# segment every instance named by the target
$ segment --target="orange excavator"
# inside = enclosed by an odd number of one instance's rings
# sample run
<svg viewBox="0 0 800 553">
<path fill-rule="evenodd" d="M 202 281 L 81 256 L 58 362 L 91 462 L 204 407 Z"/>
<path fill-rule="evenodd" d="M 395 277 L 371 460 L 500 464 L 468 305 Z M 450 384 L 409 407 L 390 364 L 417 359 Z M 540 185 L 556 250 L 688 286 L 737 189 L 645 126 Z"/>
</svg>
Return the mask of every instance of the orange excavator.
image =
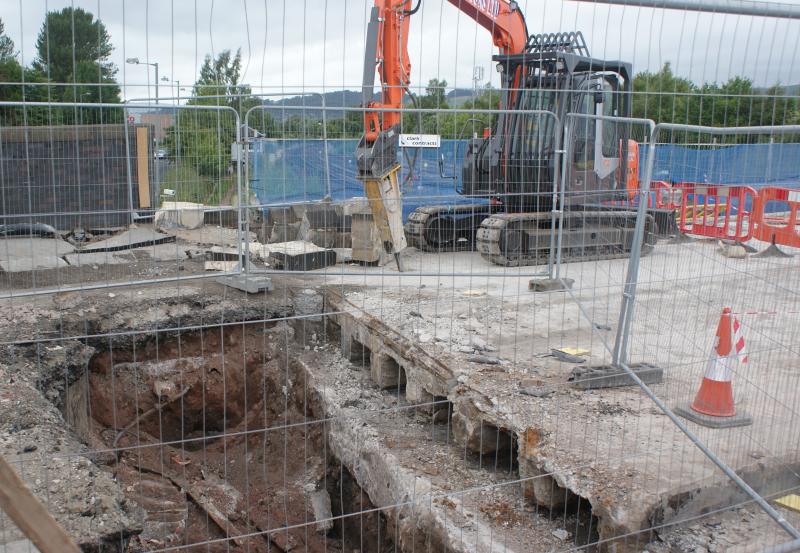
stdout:
<svg viewBox="0 0 800 553">
<path fill-rule="evenodd" d="M 463 158 L 458 194 L 490 201 L 472 205 L 446 205 L 417 207 L 403 227 L 398 154 L 400 149 L 401 113 L 410 84 L 411 66 L 407 50 L 410 18 L 418 11 L 423 0 L 375 0 L 368 27 L 362 92 L 365 98 L 364 133 L 356 150 L 357 168 L 386 247 L 400 263 L 399 253 L 409 243 L 425 251 L 449 251 L 475 248 L 492 263 L 511 266 L 537 264 L 547 259 L 553 246 L 551 230 L 554 212 L 561 227 L 562 261 L 624 257 L 631 250 L 636 212 L 608 207 L 628 200 L 638 184 L 638 146 L 630 139 L 630 124 L 591 116 L 623 117 L 631 114 L 632 67 L 629 63 L 592 58 L 580 31 L 529 36 L 524 16 L 515 0 L 447 0 L 489 32 L 500 53 L 492 57 L 502 78 L 500 110 L 491 129 L 469 140 Z M 651 245 L 654 220 L 650 214 L 644 239 Z M 382 85 L 379 99 L 373 95 L 376 68 Z M 563 195 L 554 194 L 554 182 L 561 186 L 561 174 L 565 175 Z"/>
</svg>

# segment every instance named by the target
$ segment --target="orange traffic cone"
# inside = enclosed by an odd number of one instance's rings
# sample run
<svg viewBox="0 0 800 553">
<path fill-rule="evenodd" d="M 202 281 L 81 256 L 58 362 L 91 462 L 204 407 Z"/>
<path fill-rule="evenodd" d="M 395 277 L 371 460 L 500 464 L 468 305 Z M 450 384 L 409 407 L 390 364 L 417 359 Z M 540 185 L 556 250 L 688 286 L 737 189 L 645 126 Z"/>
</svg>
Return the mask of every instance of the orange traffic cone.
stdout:
<svg viewBox="0 0 800 553">
<path fill-rule="evenodd" d="M 740 333 L 740 326 L 732 317 L 730 308 L 723 309 L 716 334 L 716 343 L 708 362 L 703 380 L 694 401 L 689 405 L 676 407 L 676 413 L 696 423 L 713 428 L 719 428 L 752 425 L 752 418 L 743 413 L 737 413 L 733 399 L 731 362 L 744 353 L 744 340 Z M 735 344 L 733 334 L 737 334 Z"/>
</svg>

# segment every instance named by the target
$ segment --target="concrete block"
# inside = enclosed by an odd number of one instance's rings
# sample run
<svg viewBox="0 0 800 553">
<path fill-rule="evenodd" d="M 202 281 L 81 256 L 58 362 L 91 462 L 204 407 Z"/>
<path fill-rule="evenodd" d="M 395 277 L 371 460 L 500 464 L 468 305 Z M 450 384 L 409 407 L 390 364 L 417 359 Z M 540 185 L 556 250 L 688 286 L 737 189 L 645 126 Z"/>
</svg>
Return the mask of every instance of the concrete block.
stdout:
<svg viewBox="0 0 800 553">
<path fill-rule="evenodd" d="M 611 365 L 600 365 L 598 366 L 576 367 L 568 380 L 576 387 L 584 390 L 637 385 L 622 368 Z M 663 368 L 647 363 L 636 363 L 629 365 L 633 372 L 646 384 L 656 384 L 663 381 Z"/>
<path fill-rule="evenodd" d="M 336 251 L 321 248 L 309 242 L 299 241 L 282 243 L 270 244 L 269 249 L 269 257 L 275 267 L 280 269 L 294 271 L 307 271 L 331 266 L 336 264 Z"/>
<path fill-rule="evenodd" d="M 575 279 L 567 278 L 556 279 L 544 278 L 539 278 L 529 280 L 529 290 L 536 292 L 547 292 L 564 291 L 572 288 Z"/>
<path fill-rule="evenodd" d="M 333 527 L 333 517 L 329 493 L 324 489 L 314 491 L 309 494 L 309 498 L 316 523 L 316 531 L 324 534 Z"/>
<path fill-rule="evenodd" d="M 352 248 L 333 248 L 333 250 L 336 254 L 336 260 L 337 264 L 349 263 L 353 261 L 353 252 Z"/>
<path fill-rule="evenodd" d="M 154 223 L 157 228 L 180 228 L 193 229 L 200 228 L 204 223 L 204 205 L 202 204 L 187 202 L 167 202 L 162 203 L 161 208 L 156 211 L 154 217 Z"/>
<path fill-rule="evenodd" d="M 700 413 L 691 408 L 690 404 L 686 403 L 678 406 L 674 409 L 675 413 L 688 420 L 709 428 L 731 428 L 751 425 L 753 421 L 752 417 L 746 412 L 740 411 L 735 415 L 731 417 L 716 417 Z"/>
<path fill-rule="evenodd" d="M 253 294 L 267 291 L 271 291 L 275 288 L 269 277 L 264 276 L 240 274 L 242 275 L 223 276 L 216 279 L 217 283 L 240 290 L 249 294 Z"/>
<path fill-rule="evenodd" d="M 481 417 L 481 413 L 468 401 L 461 401 L 456 403 L 452 418 L 452 429 L 456 442 L 462 445 L 474 453 L 483 454 L 494 453 L 511 447 L 511 435 L 506 431 L 502 431 L 495 426 L 484 421 Z"/>
<path fill-rule="evenodd" d="M 419 380 L 411 377 L 406 372 L 406 398 L 409 403 L 414 403 L 421 404 L 433 402 L 434 398 L 433 394 L 428 393 L 422 386 Z"/>
<path fill-rule="evenodd" d="M 552 476 L 529 462 L 527 462 L 524 471 L 525 479 L 522 484 L 523 494 L 526 499 L 539 506 L 549 509 L 558 509 L 563 507 L 568 498 L 567 492 L 563 487 L 559 486 Z M 523 468 L 521 465 L 519 473 L 523 474 Z"/>
<path fill-rule="evenodd" d="M 368 206 L 366 209 L 352 214 L 352 229 L 351 233 L 352 253 L 352 260 L 364 263 L 376 263 L 383 266 L 393 258 L 388 254 L 383 246 L 380 230 L 374 221 Z"/>
</svg>

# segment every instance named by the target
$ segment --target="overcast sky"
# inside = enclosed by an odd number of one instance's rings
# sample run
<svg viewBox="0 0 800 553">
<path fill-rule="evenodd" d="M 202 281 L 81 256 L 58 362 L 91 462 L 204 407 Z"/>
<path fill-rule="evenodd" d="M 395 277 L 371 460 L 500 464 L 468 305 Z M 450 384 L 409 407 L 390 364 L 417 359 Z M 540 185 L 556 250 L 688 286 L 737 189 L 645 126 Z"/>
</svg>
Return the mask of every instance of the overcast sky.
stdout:
<svg viewBox="0 0 800 553">
<path fill-rule="evenodd" d="M 244 61 L 243 81 L 262 91 L 287 92 L 358 89 L 361 79 L 364 35 L 370 0 L 0 0 L 0 15 L 25 64 L 29 64 L 35 56 L 34 44 L 46 11 L 73 5 L 91 11 L 105 22 L 115 48 L 112 57 L 126 98 L 147 96 L 146 82 L 154 80 L 152 68 L 124 64 L 127 57 L 160 63 L 160 74 L 187 86 L 194 81 L 205 54 L 241 47 Z M 721 82 L 733 75 L 745 75 L 760 85 L 800 83 L 800 21 L 612 6 L 566 0 L 520 0 L 531 33 L 582 30 L 594 57 L 632 61 L 635 71 L 656 70 L 668 60 L 676 72 L 697 82 Z M 410 44 L 413 85 L 422 85 L 434 77 L 447 80 L 450 86 L 471 87 L 474 67 L 484 67 L 484 79 L 499 84 L 490 57 L 495 52 L 488 33 L 445 0 L 423 0 L 421 11 L 413 17 Z M 160 96 L 170 96 L 169 83 L 161 83 Z"/>
</svg>

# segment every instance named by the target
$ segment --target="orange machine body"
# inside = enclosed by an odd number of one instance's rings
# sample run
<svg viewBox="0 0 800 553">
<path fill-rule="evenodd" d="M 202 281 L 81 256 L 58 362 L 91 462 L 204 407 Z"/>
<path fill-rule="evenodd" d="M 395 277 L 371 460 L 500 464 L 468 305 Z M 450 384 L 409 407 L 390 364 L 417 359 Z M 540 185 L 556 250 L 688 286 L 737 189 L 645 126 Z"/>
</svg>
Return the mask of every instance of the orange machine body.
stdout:
<svg viewBox="0 0 800 553">
<path fill-rule="evenodd" d="M 364 114 L 365 138 L 367 143 L 374 142 L 381 131 L 385 131 L 400 123 L 402 114 L 398 111 L 403 105 L 403 98 L 410 84 L 411 66 L 407 48 L 408 42 L 410 17 L 416 10 L 412 5 L 412 0 L 374 0 L 374 5 L 379 11 L 380 20 L 376 56 L 378 73 L 381 83 L 381 101 L 372 101 L 366 107 L 374 109 Z M 522 13 L 515 2 L 504 0 L 447 0 L 453 5 L 491 33 L 493 41 L 502 54 L 514 54 L 523 52 L 528 38 L 526 24 Z"/>
</svg>

